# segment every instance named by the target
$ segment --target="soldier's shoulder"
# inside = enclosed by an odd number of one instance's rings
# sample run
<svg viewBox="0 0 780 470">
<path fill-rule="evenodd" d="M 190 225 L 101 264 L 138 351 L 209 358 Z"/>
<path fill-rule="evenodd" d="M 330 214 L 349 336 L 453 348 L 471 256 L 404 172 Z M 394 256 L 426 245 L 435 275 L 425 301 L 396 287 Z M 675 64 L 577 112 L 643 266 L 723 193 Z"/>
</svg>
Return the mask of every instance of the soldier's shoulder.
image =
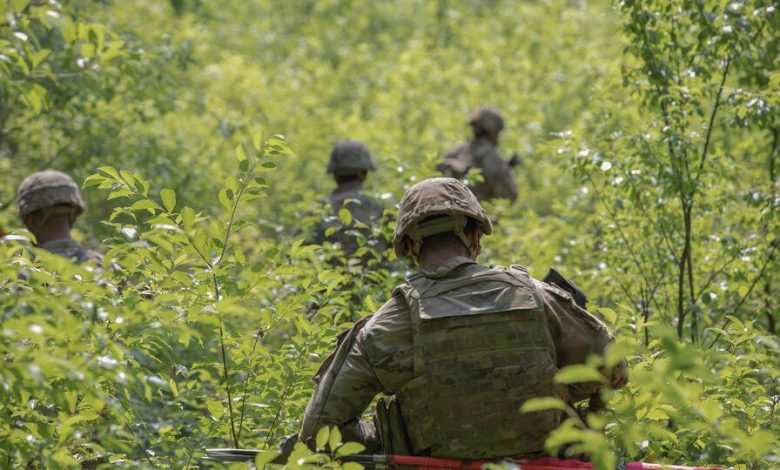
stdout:
<svg viewBox="0 0 780 470">
<path fill-rule="evenodd" d="M 464 151 L 469 150 L 471 147 L 472 141 L 468 140 L 467 140 L 460 142 L 450 148 L 447 154 L 453 154 L 460 153 Z"/>
<path fill-rule="evenodd" d="M 571 294 L 567 291 L 553 284 L 548 283 L 543 281 L 532 278 L 534 285 L 544 293 L 549 295 L 553 298 L 566 303 L 573 303 L 574 300 Z"/>
</svg>

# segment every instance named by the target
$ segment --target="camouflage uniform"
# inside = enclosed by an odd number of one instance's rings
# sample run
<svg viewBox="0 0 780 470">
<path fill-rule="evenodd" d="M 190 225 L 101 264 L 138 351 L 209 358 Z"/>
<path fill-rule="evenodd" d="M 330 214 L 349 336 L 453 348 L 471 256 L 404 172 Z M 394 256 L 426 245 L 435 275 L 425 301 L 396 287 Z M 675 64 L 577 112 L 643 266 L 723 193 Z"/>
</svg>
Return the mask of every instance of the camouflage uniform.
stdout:
<svg viewBox="0 0 780 470">
<path fill-rule="evenodd" d="M 320 426 L 339 425 L 346 439 L 364 442 L 371 451 L 376 447 L 376 431 L 372 423 L 358 419 L 379 392 L 395 395 L 405 425 L 411 454 L 471 459 L 535 454 L 543 450 L 544 437 L 560 423 L 561 415 L 553 410 L 521 415 L 519 409 L 527 398 L 556 395 L 568 400 L 579 400 L 599 392 L 600 383 L 579 384 L 567 390 L 555 385 L 552 377 L 561 366 L 583 363 L 589 354 L 601 354 L 612 337 L 600 321 L 576 305 L 568 292 L 529 277 L 526 269 L 519 266 L 489 268 L 465 257 L 457 256 L 425 268 L 394 290 L 391 299 L 372 315 L 357 322 L 315 376 L 317 388 L 306 410 L 300 439 L 310 445 Z M 467 188 L 456 180 L 445 178 L 428 179 L 409 189 L 401 203 L 394 244 L 398 256 L 406 255 L 403 240 L 405 236 L 428 236 L 447 227 L 430 228 L 430 223 L 411 230 L 422 219 L 440 214 L 450 215 L 455 222 L 461 215 L 476 220 L 483 235 L 492 232 L 489 219 Z M 612 386 L 624 384 L 625 362 L 614 370 L 610 379 Z"/>
<path fill-rule="evenodd" d="M 17 195 L 17 211 L 23 222 L 28 215 L 38 211 L 42 211 L 44 219 L 54 214 L 61 214 L 68 215 L 72 224 L 86 209 L 86 205 L 75 182 L 66 174 L 58 171 L 46 170 L 31 175 L 24 179 L 19 187 Z M 102 254 L 92 251 L 84 250 L 77 241 L 70 239 L 59 239 L 42 243 L 37 246 L 50 252 L 73 260 L 80 264 L 87 261 L 92 261 L 98 264 L 102 263 Z"/>
<path fill-rule="evenodd" d="M 438 166 L 438 170 L 445 176 L 462 180 L 471 168 L 476 168 L 481 170 L 484 181 L 475 184 L 472 190 L 479 200 L 488 200 L 496 198 L 506 198 L 513 202 L 517 199 L 517 188 L 514 178 L 514 172 L 510 164 L 499 156 L 496 144 L 486 138 L 478 136 L 471 140 L 461 143 L 447 153 L 444 158 L 444 162 Z M 480 107 L 474 114 L 469 123 L 475 131 L 500 132 L 504 126 L 503 119 L 495 108 L 489 107 Z"/>
<path fill-rule="evenodd" d="M 318 225 L 316 231 L 315 242 L 321 244 L 327 241 L 341 244 L 344 252 L 350 254 L 356 252 L 359 246 L 356 237 L 350 231 L 358 230 L 369 238 L 369 243 L 373 244 L 376 251 L 382 253 L 386 247 L 386 243 L 382 240 L 375 240 L 368 237 L 370 231 L 363 227 L 357 228 L 355 221 L 368 227 L 375 227 L 381 224 L 384 207 L 378 200 L 366 194 L 363 189 L 362 182 L 354 180 L 339 185 L 334 191 L 328 201 L 333 215 Z M 334 145 L 326 172 L 336 175 L 355 174 L 376 170 L 376 166 L 371 157 L 367 147 L 360 141 L 343 141 Z M 345 226 L 338 216 L 340 208 L 345 208 L 350 212 L 353 222 Z M 332 227 L 336 227 L 335 233 L 326 236 L 326 231 Z"/>
<path fill-rule="evenodd" d="M 59 240 L 53 240 L 37 245 L 38 247 L 46 250 L 54 254 L 59 255 L 72 260 L 78 264 L 90 261 L 98 265 L 102 265 L 103 256 L 101 253 L 90 250 L 84 250 L 76 240 L 70 239 L 63 239 Z"/>
</svg>

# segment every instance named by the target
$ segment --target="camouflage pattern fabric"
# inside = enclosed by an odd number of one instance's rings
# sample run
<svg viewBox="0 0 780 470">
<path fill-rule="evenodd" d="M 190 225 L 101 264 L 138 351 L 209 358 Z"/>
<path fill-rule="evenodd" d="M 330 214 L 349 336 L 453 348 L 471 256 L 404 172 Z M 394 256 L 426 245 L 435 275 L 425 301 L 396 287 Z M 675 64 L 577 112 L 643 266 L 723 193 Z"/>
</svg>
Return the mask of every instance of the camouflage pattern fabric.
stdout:
<svg viewBox="0 0 780 470">
<path fill-rule="evenodd" d="M 438 170 L 445 176 L 462 180 L 472 168 L 480 169 L 484 181 L 478 182 L 470 189 L 480 201 L 502 198 L 508 199 L 513 202 L 517 199 L 518 193 L 514 177 L 514 172 L 511 166 L 499 156 L 496 145 L 484 138 L 477 138 L 461 143 L 446 154 L 443 162 L 438 166 Z"/>
<path fill-rule="evenodd" d="M 307 407 L 301 430 L 301 440 L 312 446 L 317 430 L 324 425 L 339 425 L 346 439 L 375 443 L 375 431 L 371 423 L 358 420 L 377 393 L 397 394 L 402 415 L 416 423 L 422 431 L 411 431 L 416 453 L 462 458 L 497 457 L 541 450 L 542 435 L 550 430 L 552 417 L 527 415 L 508 420 L 507 429 L 487 429 L 506 415 L 516 416 L 513 399 L 505 397 L 495 405 L 496 393 L 518 393 L 521 400 L 533 396 L 555 395 L 557 391 L 548 378 L 557 368 L 584 362 L 589 354 L 601 354 L 612 338 L 602 322 L 575 305 L 569 293 L 527 277 L 522 268 L 488 268 L 463 257 L 455 257 L 422 271 L 411 283 L 427 291 L 425 304 L 414 315 L 407 297 L 410 286 L 396 288 L 391 299 L 374 314 L 357 323 L 323 365 L 315 378 L 317 388 Z M 469 315 L 455 315 L 444 329 L 456 335 L 458 322 L 464 322 L 470 334 L 459 336 L 453 345 L 437 327 L 437 318 L 450 311 L 473 307 L 485 313 L 472 329 Z M 508 319 L 512 313 L 517 315 L 510 330 L 519 336 L 513 340 L 510 333 L 495 333 L 495 327 L 482 319 Z M 569 392 L 575 400 L 598 392 L 601 383 L 581 384 Z M 508 344 L 507 356 L 495 356 L 480 350 L 497 341 Z M 461 438 L 466 420 L 480 427 L 488 438 L 478 442 L 477 432 Z M 426 387 L 417 384 L 428 380 L 436 383 L 435 393 L 424 393 Z M 415 324 L 417 317 L 431 317 L 429 325 Z M 426 329 L 423 343 L 416 348 L 422 329 Z M 524 322 L 530 331 L 526 332 L 518 326 Z M 420 379 L 424 374 L 432 373 L 432 379 Z M 535 365 L 529 363 L 534 357 L 540 362 Z"/>
<path fill-rule="evenodd" d="M 533 284 L 525 271 L 517 270 L 517 274 L 503 268 L 495 268 L 452 279 L 432 279 L 419 274 L 400 287 L 410 308 L 414 342 L 414 379 L 403 385 L 396 395 L 414 454 L 467 459 L 525 455 L 543 450 L 545 437 L 560 423 L 560 412 L 552 410 L 525 415 L 519 411 L 526 399 L 557 394 L 553 378 L 556 372 L 555 349 L 545 316 L 543 304 L 534 293 Z"/>
<path fill-rule="evenodd" d="M 354 253 L 358 250 L 359 246 L 356 236 L 350 232 L 357 230 L 367 237 L 375 250 L 381 254 L 387 247 L 386 241 L 373 239 L 370 232 L 370 227 L 376 227 L 381 223 L 384 207 L 379 201 L 365 194 L 360 183 L 356 182 L 342 185 L 336 189 L 330 198 L 329 203 L 333 215 L 319 224 L 316 229 L 315 242 L 321 244 L 327 241 L 340 244 L 345 253 L 350 254 Z M 346 227 L 337 215 L 341 208 L 345 208 L 350 212 L 353 222 Z M 336 231 L 328 237 L 326 233 L 329 227 L 336 227 Z M 356 221 L 368 227 L 357 227 Z"/>
<path fill-rule="evenodd" d="M 59 205 L 69 205 L 76 207 L 75 217 L 86 210 L 86 205 L 80 193 L 78 186 L 67 174 L 52 170 L 46 170 L 30 175 L 21 182 L 17 194 L 17 208 L 19 216 L 23 219 L 31 213 L 44 208 Z"/>
<path fill-rule="evenodd" d="M 37 245 L 37 246 L 50 252 L 72 260 L 77 264 L 81 264 L 85 262 L 93 262 L 98 265 L 102 265 L 103 255 L 97 252 L 83 249 L 78 242 L 72 239 L 62 239 L 60 240 L 54 240 Z"/>
</svg>

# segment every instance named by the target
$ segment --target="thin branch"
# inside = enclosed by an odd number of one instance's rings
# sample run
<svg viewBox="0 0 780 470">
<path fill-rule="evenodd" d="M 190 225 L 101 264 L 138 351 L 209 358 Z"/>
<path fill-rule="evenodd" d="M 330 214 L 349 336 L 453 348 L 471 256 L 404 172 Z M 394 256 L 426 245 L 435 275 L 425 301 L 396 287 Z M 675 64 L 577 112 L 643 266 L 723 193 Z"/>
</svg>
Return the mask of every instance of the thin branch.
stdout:
<svg viewBox="0 0 780 470">
<path fill-rule="evenodd" d="M 603 200 L 605 200 L 589 172 L 586 172 L 586 176 L 594 190 L 597 196 L 617 227 L 621 238 L 626 245 L 639 273 L 645 282 L 646 286 L 650 284 L 648 279 L 644 274 L 644 270 L 638 256 L 629 241 L 616 215 Z M 636 300 L 629 297 L 632 303 L 636 304 Z"/>
<path fill-rule="evenodd" d="M 225 345 L 224 324 L 222 316 L 218 309 L 216 309 L 219 323 L 219 336 L 225 386 L 227 397 L 230 425 L 231 434 L 235 448 L 239 448 L 239 441 L 236 433 L 232 402 L 232 396 L 230 388 L 228 359 Z M 211 270 L 216 296 L 215 303 L 219 301 L 220 295 L 219 284 L 215 272 Z"/>
<path fill-rule="evenodd" d="M 721 98 L 722 94 L 729 70 L 732 59 L 732 56 L 727 56 L 725 65 L 721 79 L 713 108 L 710 114 L 709 123 L 705 139 L 704 147 L 701 155 L 692 193 L 695 192 L 699 182 L 706 159 L 708 154 L 715 118 L 721 102 Z"/>
<path fill-rule="evenodd" d="M 153 469 L 155 465 L 147 451 L 141 443 L 142 442 L 138 436 L 126 421 L 124 424 L 126 428 L 133 436 L 139 449 Z"/>
<path fill-rule="evenodd" d="M 724 263 L 721 267 L 714 271 L 712 271 L 709 277 L 705 283 L 701 286 L 698 292 L 695 297 L 696 301 L 700 299 L 704 292 L 712 283 L 716 277 L 723 273 L 728 266 L 736 260 L 739 255 L 739 252 L 735 252 L 729 260 Z"/>
<path fill-rule="evenodd" d="M 775 171 L 775 154 L 777 150 L 778 146 L 778 139 L 780 136 L 780 128 L 772 128 L 771 130 L 773 137 L 771 146 L 770 150 L 769 163 L 769 168 L 770 184 L 773 186 L 775 183 L 776 178 Z"/>
<path fill-rule="evenodd" d="M 238 193 L 234 195 L 235 200 L 227 224 L 224 243 L 220 255 L 215 264 L 221 262 L 225 255 L 231 233 L 234 218 L 242 195 L 249 184 L 249 180 L 254 174 L 255 169 L 259 160 L 255 158 L 252 166 L 247 172 Z"/>
<path fill-rule="evenodd" d="M 772 244 L 771 249 L 758 275 L 754 279 L 745 295 L 743 296 L 734 309 L 736 313 L 746 301 L 758 283 L 763 277 L 767 267 L 774 258 L 774 254 L 780 244 L 780 238 L 776 238 Z M 720 337 L 720 333 L 718 333 L 708 346 L 711 348 Z"/>
<path fill-rule="evenodd" d="M 208 433 L 204 433 L 201 429 L 202 438 L 198 441 L 196 441 L 190 449 L 188 460 L 186 465 L 185 470 L 189 468 L 191 464 L 192 460 L 194 456 L 196 447 L 199 447 L 205 440 L 209 438 L 209 434 L 216 428 L 224 421 L 224 416 L 219 419 L 216 423 L 211 426 Z"/>
<path fill-rule="evenodd" d="M 245 414 L 245 409 L 247 393 L 251 375 L 252 367 L 252 358 L 253 358 L 258 344 L 260 339 L 264 336 L 263 330 L 258 330 L 255 335 L 255 339 L 250 355 L 250 361 L 246 368 L 247 370 L 247 377 L 244 382 L 244 388 L 242 394 L 242 401 L 239 421 L 238 430 L 238 440 L 240 438 L 242 431 Z"/>
<path fill-rule="evenodd" d="M 59 79 L 63 79 L 80 78 L 86 75 L 86 72 L 51 72 L 46 74 L 38 73 L 29 75 L 30 78 L 38 80 L 45 80 L 55 78 Z"/>
</svg>

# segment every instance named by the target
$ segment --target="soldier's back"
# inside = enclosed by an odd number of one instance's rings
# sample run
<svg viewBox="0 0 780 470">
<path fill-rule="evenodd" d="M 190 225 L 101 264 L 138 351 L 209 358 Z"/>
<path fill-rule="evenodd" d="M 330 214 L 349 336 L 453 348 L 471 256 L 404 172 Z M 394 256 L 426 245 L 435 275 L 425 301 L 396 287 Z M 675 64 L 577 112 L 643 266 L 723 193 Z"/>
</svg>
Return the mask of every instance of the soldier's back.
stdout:
<svg viewBox="0 0 780 470">
<path fill-rule="evenodd" d="M 98 265 L 102 265 L 103 255 L 98 252 L 90 250 L 85 250 L 76 240 L 70 239 L 61 239 L 46 242 L 38 245 L 38 247 L 54 254 L 73 260 L 75 263 L 80 264 L 87 262 L 93 262 Z"/>
<path fill-rule="evenodd" d="M 381 225 L 385 206 L 375 198 L 365 193 L 361 187 L 350 187 L 348 188 L 338 188 L 331 196 L 328 201 L 332 215 L 318 225 L 316 238 L 318 243 L 330 242 L 340 244 L 345 254 L 352 254 L 358 251 L 361 245 L 358 239 L 360 234 L 366 238 L 370 247 L 381 256 L 387 246 L 387 241 L 382 237 L 373 236 L 373 230 Z M 341 209 L 345 209 L 349 212 L 351 220 L 347 223 L 338 216 Z"/>
</svg>

